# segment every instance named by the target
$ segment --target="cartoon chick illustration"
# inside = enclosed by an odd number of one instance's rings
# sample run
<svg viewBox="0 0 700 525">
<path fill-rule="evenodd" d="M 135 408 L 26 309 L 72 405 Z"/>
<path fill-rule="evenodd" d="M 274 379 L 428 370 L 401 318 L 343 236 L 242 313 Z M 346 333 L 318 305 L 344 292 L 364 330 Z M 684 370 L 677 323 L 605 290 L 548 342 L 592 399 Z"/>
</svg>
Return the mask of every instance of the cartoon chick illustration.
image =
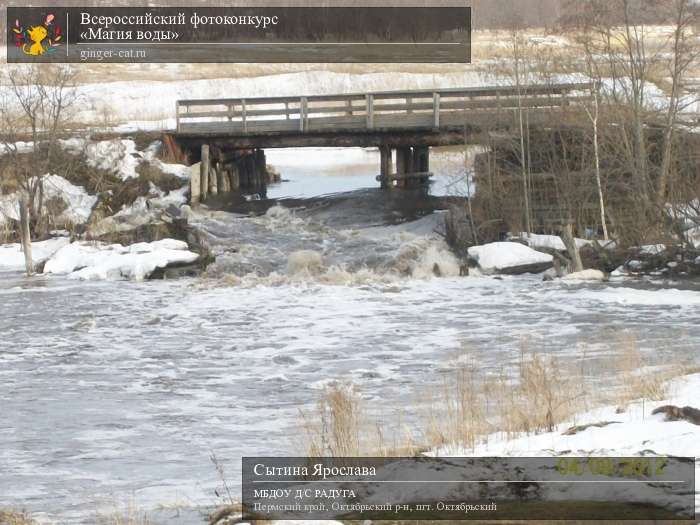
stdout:
<svg viewBox="0 0 700 525">
<path fill-rule="evenodd" d="M 31 47 L 27 42 L 22 49 L 27 55 L 39 55 L 44 54 L 46 50 L 42 44 L 43 40 L 47 37 L 48 33 L 47 28 L 41 25 L 39 26 L 32 27 L 26 32 L 32 42 Z"/>
</svg>

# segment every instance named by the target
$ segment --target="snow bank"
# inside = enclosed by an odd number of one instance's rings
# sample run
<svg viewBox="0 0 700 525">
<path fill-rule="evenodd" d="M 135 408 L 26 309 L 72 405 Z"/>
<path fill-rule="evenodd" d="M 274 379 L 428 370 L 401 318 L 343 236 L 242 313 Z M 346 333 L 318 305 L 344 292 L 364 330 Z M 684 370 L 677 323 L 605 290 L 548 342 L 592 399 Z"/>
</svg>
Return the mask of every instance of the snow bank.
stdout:
<svg viewBox="0 0 700 525">
<path fill-rule="evenodd" d="M 563 280 L 576 281 L 604 281 L 606 278 L 605 273 L 599 270 L 593 269 L 588 269 L 579 272 L 575 272 L 567 275 L 563 277 Z"/>
<path fill-rule="evenodd" d="M 0 270 L 9 271 L 24 271 L 25 267 L 24 254 L 19 243 L 0 245 Z M 70 243 L 69 239 L 65 237 L 60 237 L 32 243 L 32 261 L 35 266 L 47 260 L 58 251 Z"/>
<path fill-rule="evenodd" d="M 44 190 L 45 198 L 58 197 L 62 199 L 67 205 L 66 210 L 61 214 L 60 219 L 77 224 L 81 224 L 87 222 L 99 197 L 89 195 L 83 187 L 74 185 L 62 177 L 57 175 L 49 175 L 44 178 Z"/>
<path fill-rule="evenodd" d="M 480 457 L 501 456 L 531 457 L 554 456 L 600 456 L 619 457 L 656 455 L 660 456 L 697 457 L 700 440 L 700 426 L 684 421 L 667 422 L 662 414 L 651 415 L 656 408 L 666 405 L 698 407 L 698 393 L 700 389 L 700 373 L 675 379 L 669 386 L 670 398 L 660 401 L 640 400 L 630 405 L 625 412 L 619 413 L 617 406 L 607 406 L 578 415 L 572 420 L 558 426 L 555 431 L 536 435 L 524 435 L 511 439 L 504 438 L 502 434 L 493 434 L 473 449 L 454 444 L 433 451 L 428 455 L 445 456 L 476 456 Z M 696 487 L 696 509 L 700 508 L 700 487 Z M 585 426 L 602 422 L 615 422 L 601 427 Z M 696 460 L 696 480 L 700 475 L 700 465 Z M 577 432 L 564 433 L 574 426 L 578 427 Z"/>
<path fill-rule="evenodd" d="M 163 268 L 178 263 L 192 263 L 199 257 L 196 253 L 189 251 L 186 242 L 170 239 L 164 239 L 148 243 L 138 243 L 127 247 L 117 244 L 82 242 L 75 242 L 60 249 L 45 265 L 43 273 L 67 274 L 70 278 L 92 280 L 108 280 L 125 279 L 142 280 L 147 277 L 157 268 Z"/>
<path fill-rule="evenodd" d="M 559 425 L 555 431 L 536 435 L 525 435 L 507 440 L 500 434 L 491 435 L 474 449 L 451 445 L 435 451 L 438 456 L 531 456 L 568 455 L 636 456 L 651 449 L 658 455 L 697 456 L 697 445 L 700 441 L 700 426 L 683 421 L 666 422 L 663 415 L 652 415 L 653 410 L 664 405 L 689 406 L 698 407 L 698 393 L 700 389 L 700 373 L 672 380 L 669 389 L 671 394 L 668 399 L 658 401 L 640 400 L 634 403 L 624 412 L 618 413 L 619 406 L 606 406 L 577 415 L 574 419 Z M 613 421 L 617 423 L 603 427 L 590 427 L 570 435 L 563 434 L 573 426 L 582 427 L 603 421 Z"/>
<path fill-rule="evenodd" d="M 700 227 L 695 227 L 690 229 L 685 232 L 688 242 L 693 245 L 693 248 L 700 249 Z"/>
<path fill-rule="evenodd" d="M 58 198 L 62 200 L 66 207 L 54 220 L 58 223 L 64 222 L 76 224 L 83 224 L 87 222 L 98 199 L 97 196 L 89 195 L 83 187 L 74 185 L 63 177 L 56 175 L 45 175 L 43 179 L 44 189 L 44 205 L 52 198 Z M 16 192 L 8 195 L 0 196 L 0 225 L 9 219 L 19 220 L 19 197 Z"/>
<path fill-rule="evenodd" d="M 135 144 L 133 140 L 123 139 L 121 140 L 110 140 L 97 142 L 88 144 L 85 150 L 88 162 L 91 166 L 113 172 L 123 180 L 137 177 L 136 168 L 140 161 L 137 154 Z"/>
<path fill-rule="evenodd" d="M 524 273 L 530 271 L 544 271 L 553 264 L 553 255 L 539 252 L 519 243 L 509 242 L 498 242 L 480 246 L 469 247 L 468 254 L 479 266 L 484 272 Z"/>
<path fill-rule="evenodd" d="M 559 251 L 566 251 L 566 246 L 560 237 L 555 235 L 529 234 L 522 232 L 517 238 L 527 242 L 528 246 L 534 249 L 549 249 Z M 579 249 L 587 245 L 592 244 L 592 241 L 578 238 L 575 239 L 576 244 Z"/>
<path fill-rule="evenodd" d="M 164 173 L 172 175 L 185 180 L 189 180 L 190 176 L 190 167 L 182 164 L 178 164 L 166 163 L 157 158 L 157 155 L 162 146 L 162 141 L 154 141 L 143 153 L 143 159 L 154 165 L 158 169 Z"/>
<path fill-rule="evenodd" d="M 61 141 L 61 145 L 69 152 L 85 154 L 88 165 L 114 174 L 123 180 L 137 177 L 136 167 L 141 163 L 142 155 L 136 149 L 135 141 L 128 139 L 117 139 L 94 142 L 83 139 L 74 138 Z"/>
<path fill-rule="evenodd" d="M 663 244 L 656 244 L 654 245 L 646 245 L 639 247 L 639 253 L 645 255 L 658 255 L 666 251 L 666 246 Z"/>
</svg>

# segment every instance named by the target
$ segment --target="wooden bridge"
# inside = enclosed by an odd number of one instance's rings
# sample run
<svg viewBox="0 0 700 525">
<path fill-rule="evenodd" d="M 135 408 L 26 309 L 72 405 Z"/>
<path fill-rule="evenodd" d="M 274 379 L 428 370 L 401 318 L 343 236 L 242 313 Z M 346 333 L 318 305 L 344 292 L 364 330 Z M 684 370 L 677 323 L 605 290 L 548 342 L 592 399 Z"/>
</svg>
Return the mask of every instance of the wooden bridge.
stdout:
<svg viewBox="0 0 700 525">
<path fill-rule="evenodd" d="M 383 187 L 405 186 L 412 180 L 424 181 L 429 174 L 429 147 L 437 146 L 485 143 L 485 134 L 517 128 L 523 113 L 530 126 L 543 126 L 562 121 L 570 116 L 581 117 L 582 104 L 590 99 L 593 84 L 587 83 L 537 85 L 525 87 L 501 86 L 431 90 L 394 91 L 311 96 L 181 100 L 177 102 L 175 141 L 195 159 L 202 158 L 200 187 L 202 199 L 209 193 L 264 185 L 265 174 L 264 148 L 309 147 L 379 147 L 381 154 L 380 179 Z M 396 148 L 396 169 L 394 173 L 392 152 Z M 193 190 L 193 201 L 199 197 Z"/>
</svg>

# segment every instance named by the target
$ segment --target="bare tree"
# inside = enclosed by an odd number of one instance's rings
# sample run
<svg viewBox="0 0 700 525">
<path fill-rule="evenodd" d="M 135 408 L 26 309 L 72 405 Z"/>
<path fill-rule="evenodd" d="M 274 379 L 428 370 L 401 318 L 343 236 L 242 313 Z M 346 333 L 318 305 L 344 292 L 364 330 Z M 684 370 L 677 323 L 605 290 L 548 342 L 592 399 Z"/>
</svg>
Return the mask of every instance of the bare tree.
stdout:
<svg viewBox="0 0 700 525">
<path fill-rule="evenodd" d="M 602 150 L 606 149 L 607 171 L 618 173 L 618 178 L 627 177 L 633 182 L 627 185 L 630 193 L 626 197 L 635 203 L 624 212 L 635 214 L 639 230 L 637 237 L 642 241 L 645 236 L 664 233 L 663 223 L 677 154 L 675 150 L 681 115 L 685 105 L 693 102 L 685 93 L 688 74 L 698 62 L 700 49 L 693 33 L 700 15 L 700 7 L 692 0 L 665 0 L 653 2 L 649 0 L 579 0 L 568 5 L 567 32 L 578 46 L 587 74 L 602 86 L 589 114 L 593 125 L 596 162 L 596 183 L 601 179 L 600 169 Z M 605 220 L 604 188 L 599 185 L 599 200 L 601 208 L 601 218 Z M 671 28 L 670 32 L 659 31 L 655 23 Z M 663 97 L 657 95 L 659 86 L 666 89 Z M 574 61 L 573 67 L 581 68 L 581 63 Z"/>
<path fill-rule="evenodd" d="M 700 55 L 700 46 L 694 33 L 695 28 L 700 21 L 700 9 L 695 1 L 687 0 L 673 0 L 669 10 L 669 18 L 672 23 L 673 31 L 671 38 L 671 46 L 672 50 L 669 70 L 671 83 L 668 106 L 665 117 L 662 147 L 662 158 L 658 177 L 656 202 L 658 207 L 663 209 L 666 202 L 667 192 L 672 162 L 674 137 L 678 122 L 679 113 L 690 101 L 683 102 L 681 96 L 686 87 L 688 73 L 693 66 L 698 65 L 698 59 Z"/>
<path fill-rule="evenodd" d="M 7 70 L 7 88 L 0 100 L 0 120 L 3 129 L 0 141 L 4 154 L 10 156 L 12 169 L 9 175 L 24 194 L 29 206 L 28 210 L 31 224 L 36 229 L 41 220 L 43 207 L 43 186 L 44 176 L 49 173 L 54 162 L 59 138 L 65 130 L 72 112 L 77 107 L 76 70 L 70 66 L 58 65 L 25 65 Z M 18 146 L 19 141 L 30 141 L 31 147 L 29 152 L 22 150 Z"/>
<path fill-rule="evenodd" d="M 585 109 L 588 116 L 592 124 L 593 132 L 593 141 L 596 185 L 598 196 L 600 211 L 601 224 L 605 241 L 609 241 L 609 235 L 607 226 L 604 195 L 601 174 L 600 158 L 599 135 L 599 117 L 600 115 L 598 85 L 596 83 L 592 90 L 593 104 L 593 110 Z"/>
</svg>

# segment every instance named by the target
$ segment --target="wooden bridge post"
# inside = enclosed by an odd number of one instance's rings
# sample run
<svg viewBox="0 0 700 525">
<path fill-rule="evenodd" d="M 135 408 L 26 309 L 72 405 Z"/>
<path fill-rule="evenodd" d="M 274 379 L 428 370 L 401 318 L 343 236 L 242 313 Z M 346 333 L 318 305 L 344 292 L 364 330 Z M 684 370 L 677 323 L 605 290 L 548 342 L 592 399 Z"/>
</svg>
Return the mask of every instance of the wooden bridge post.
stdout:
<svg viewBox="0 0 700 525">
<path fill-rule="evenodd" d="M 416 172 L 426 173 L 430 171 L 429 166 L 429 151 L 430 151 L 428 146 L 418 146 L 413 148 L 414 153 L 413 170 Z"/>
<path fill-rule="evenodd" d="M 267 180 L 266 158 L 264 150 L 259 149 L 255 151 L 255 160 L 256 182 L 256 187 L 262 187 L 266 186 Z"/>
<path fill-rule="evenodd" d="M 200 190 L 201 200 L 206 200 L 209 192 L 209 182 L 210 164 L 209 145 L 203 144 L 201 147 L 200 179 Z"/>
<path fill-rule="evenodd" d="M 239 171 L 238 166 L 235 162 L 230 165 L 229 169 L 230 183 L 231 190 L 234 191 L 238 190 L 240 186 Z"/>
<path fill-rule="evenodd" d="M 218 195 L 218 175 L 216 167 L 216 164 L 212 164 L 210 168 L 209 177 L 209 188 L 211 195 Z"/>
<path fill-rule="evenodd" d="M 397 167 L 397 176 L 396 187 L 404 187 L 406 182 L 406 175 L 412 172 L 411 163 L 412 165 L 412 151 L 410 147 L 402 147 L 397 149 L 397 157 L 396 161 Z"/>
<path fill-rule="evenodd" d="M 440 123 L 440 93 L 433 93 L 433 101 L 434 123 L 434 127 L 439 129 Z"/>
<path fill-rule="evenodd" d="M 190 205 L 194 207 L 198 206 L 200 202 L 201 196 L 201 163 L 199 166 L 195 165 L 190 168 Z"/>
<path fill-rule="evenodd" d="M 246 103 L 245 99 L 241 99 L 241 106 L 242 120 L 243 130 L 244 134 L 247 134 L 247 114 Z"/>
<path fill-rule="evenodd" d="M 307 128 L 307 124 L 306 123 L 307 119 L 308 105 L 308 101 L 306 97 L 301 97 L 300 102 L 300 132 L 305 132 Z"/>
<path fill-rule="evenodd" d="M 391 177 L 393 169 L 392 168 L 392 150 L 390 146 L 380 146 L 379 150 L 380 152 L 380 166 L 381 188 L 387 188 L 391 187 Z"/>
<path fill-rule="evenodd" d="M 216 162 L 217 181 L 217 185 L 218 189 L 221 193 L 228 193 L 230 190 L 227 183 L 228 179 L 224 170 L 224 167 L 221 161 Z"/>
<path fill-rule="evenodd" d="M 366 94 L 366 126 L 369 130 L 374 128 L 374 98 L 373 94 Z"/>
</svg>

